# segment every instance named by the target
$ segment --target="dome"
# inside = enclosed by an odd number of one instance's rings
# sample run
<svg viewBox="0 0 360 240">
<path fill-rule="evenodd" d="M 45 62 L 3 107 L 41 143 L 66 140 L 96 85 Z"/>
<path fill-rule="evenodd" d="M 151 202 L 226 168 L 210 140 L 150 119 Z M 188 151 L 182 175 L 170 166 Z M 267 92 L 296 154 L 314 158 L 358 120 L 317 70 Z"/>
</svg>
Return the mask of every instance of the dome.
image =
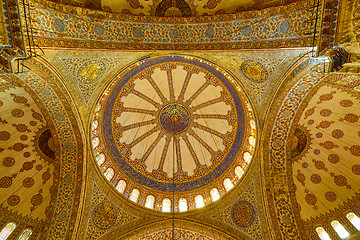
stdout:
<svg viewBox="0 0 360 240">
<path fill-rule="evenodd" d="M 207 204 L 216 201 L 238 183 L 251 161 L 256 142 L 256 133 L 254 116 L 248 100 L 241 88 L 230 75 L 213 64 L 194 57 L 182 55 L 171 55 L 145 59 L 135 63 L 116 76 L 100 97 L 93 120 L 91 138 L 94 157 L 105 176 L 118 191 L 131 200 L 152 209 L 170 212 L 174 203 L 174 210 L 180 212 L 202 207 Z"/>
</svg>

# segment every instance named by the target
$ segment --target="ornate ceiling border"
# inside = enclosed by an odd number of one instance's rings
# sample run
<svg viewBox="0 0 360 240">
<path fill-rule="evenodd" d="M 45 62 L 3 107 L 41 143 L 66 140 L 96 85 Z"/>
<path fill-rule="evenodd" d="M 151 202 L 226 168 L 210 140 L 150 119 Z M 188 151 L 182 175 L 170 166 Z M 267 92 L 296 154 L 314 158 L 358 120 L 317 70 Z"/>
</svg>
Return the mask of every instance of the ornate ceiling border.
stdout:
<svg viewBox="0 0 360 240">
<path fill-rule="evenodd" d="M 53 79 L 57 78 L 50 69 L 34 60 L 30 60 L 30 64 L 25 65 L 31 70 L 15 76 L 19 79 L 30 89 L 35 93 L 37 97 L 42 103 L 46 103 L 43 110 L 47 112 L 53 120 L 54 127 L 59 139 L 60 145 L 60 172 L 58 180 L 59 187 L 58 191 L 52 219 L 47 228 L 39 238 L 67 239 L 71 239 L 77 216 L 82 188 L 83 178 L 83 142 L 75 115 L 72 111 L 71 103 L 65 97 L 59 87 L 55 84 Z M 8 75 L 10 77 L 15 75 Z"/>
<path fill-rule="evenodd" d="M 43 3 L 37 2 L 29 3 L 34 7 L 31 18 L 40 20 L 31 22 L 31 27 L 36 30 L 34 38 L 38 45 L 43 47 L 101 49 L 158 50 L 207 50 L 240 49 L 276 48 L 289 47 L 303 47 L 308 46 L 313 37 L 311 33 L 313 13 L 311 9 L 311 1 L 303 1 L 275 8 L 227 15 L 181 18 L 165 18 L 145 16 L 131 16 L 92 10 L 71 7 L 64 5 L 47 2 Z"/>
<path fill-rule="evenodd" d="M 282 89 L 280 94 L 276 99 L 283 99 L 283 101 L 275 103 L 274 108 L 271 112 L 267 122 L 273 123 L 266 125 L 263 138 L 270 141 L 263 141 L 263 153 L 262 172 L 265 186 L 266 196 L 266 200 L 270 217 L 275 231 L 276 239 L 305 239 L 306 236 L 300 235 L 297 222 L 294 216 L 294 206 L 292 205 L 291 196 L 293 192 L 289 185 L 289 181 L 288 168 L 286 158 L 286 140 L 290 132 L 290 128 L 294 119 L 295 113 L 307 95 L 320 81 L 324 73 L 315 68 L 310 66 L 307 71 L 310 71 L 305 75 L 296 77 Z M 286 111 L 291 113 L 282 115 Z"/>
</svg>

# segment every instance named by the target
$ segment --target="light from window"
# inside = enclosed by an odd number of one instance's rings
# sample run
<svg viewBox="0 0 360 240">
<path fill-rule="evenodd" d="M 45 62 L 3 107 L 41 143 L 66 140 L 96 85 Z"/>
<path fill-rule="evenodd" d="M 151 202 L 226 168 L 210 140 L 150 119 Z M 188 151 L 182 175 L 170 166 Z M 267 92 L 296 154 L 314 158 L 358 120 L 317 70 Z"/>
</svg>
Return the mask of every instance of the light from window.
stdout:
<svg viewBox="0 0 360 240">
<path fill-rule="evenodd" d="M 243 156 L 244 156 L 244 159 L 247 164 L 249 164 L 251 160 L 252 156 L 249 152 L 245 152 Z"/>
<path fill-rule="evenodd" d="M 101 108 L 101 104 L 99 103 L 98 103 L 96 108 L 96 112 L 98 112 Z"/>
<path fill-rule="evenodd" d="M 255 138 L 252 136 L 250 136 L 248 140 L 251 147 L 254 148 L 255 146 L 255 142 L 256 144 Z"/>
<path fill-rule="evenodd" d="M 256 125 L 254 120 L 250 120 L 250 124 L 252 129 L 255 130 L 256 126 Z"/>
<path fill-rule="evenodd" d="M 163 198 L 162 207 L 162 212 L 171 212 L 171 200 L 167 198 L 165 198 L 164 200 Z"/>
<path fill-rule="evenodd" d="M 123 193 L 126 187 L 126 182 L 124 180 L 120 180 L 116 186 L 116 188 L 118 192 Z"/>
<path fill-rule="evenodd" d="M 216 200 L 220 199 L 220 195 L 219 192 L 217 188 L 213 188 L 210 192 L 210 195 L 213 202 L 218 201 Z"/>
<path fill-rule="evenodd" d="M 360 218 L 356 215 L 353 213 L 351 212 L 346 215 L 346 216 L 349 221 L 353 224 L 356 229 L 360 231 Z"/>
<path fill-rule="evenodd" d="M 2 230 L 0 233 L 0 240 L 6 240 L 10 235 L 16 227 L 16 224 L 14 223 L 8 223 Z"/>
<path fill-rule="evenodd" d="M 197 195 L 195 198 L 195 204 L 196 208 L 200 208 L 204 207 L 205 204 L 203 199 L 202 195 Z"/>
<path fill-rule="evenodd" d="M 240 167 L 242 166 L 237 166 L 235 169 L 235 173 L 238 178 L 240 179 L 244 173 L 244 170 Z"/>
<path fill-rule="evenodd" d="M 341 224 L 341 223 L 335 220 L 331 222 L 331 225 L 337 233 L 342 239 L 347 237 L 351 235 L 346 231 L 346 230 Z"/>
<path fill-rule="evenodd" d="M 96 130 L 98 126 L 98 121 L 96 120 L 95 119 L 92 123 L 92 131 Z"/>
<path fill-rule="evenodd" d="M 98 147 L 100 141 L 99 138 L 95 137 L 94 139 L 93 137 L 92 144 L 93 148 L 96 149 L 94 148 Z"/>
<path fill-rule="evenodd" d="M 321 240 L 331 240 L 331 239 L 327 232 L 321 227 L 317 227 L 316 230 L 316 231 L 318 235 Z"/>
<path fill-rule="evenodd" d="M 182 198 L 180 199 L 179 200 L 179 212 L 184 212 L 188 210 L 187 200 L 183 198 Z"/>
<path fill-rule="evenodd" d="M 225 178 L 223 183 L 226 190 L 226 191 L 230 191 L 234 186 L 230 179 L 229 178 Z"/>
<path fill-rule="evenodd" d="M 105 155 L 102 153 L 96 157 L 96 160 L 99 166 L 103 164 L 105 161 Z"/>
<path fill-rule="evenodd" d="M 104 174 L 108 181 L 111 181 L 112 177 L 113 179 L 114 174 L 114 170 L 112 168 L 108 168 Z"/>
<path fill-rule="evenodd" d="M 22 233 L 20 237 L 19 236 L 19 240 L 28 240 L 32 233 L 33 232 L 29 229 L 25 229 Z"/>
<path fill-rule="evenodd" d="M 137 202 L 138 200 L 138 196 L 139 198 L 140 193 L 138 189 L 133 189 L 130 195 L 129 199 L 134 202 Z"/>
<path fill-rule="evenodd" d="M 145 206 L 146 207 L 150 209 L 153 209 L 154 207 L 155 197 L 152 195 L 148 195 L 146 199 Z"/>
</svg>

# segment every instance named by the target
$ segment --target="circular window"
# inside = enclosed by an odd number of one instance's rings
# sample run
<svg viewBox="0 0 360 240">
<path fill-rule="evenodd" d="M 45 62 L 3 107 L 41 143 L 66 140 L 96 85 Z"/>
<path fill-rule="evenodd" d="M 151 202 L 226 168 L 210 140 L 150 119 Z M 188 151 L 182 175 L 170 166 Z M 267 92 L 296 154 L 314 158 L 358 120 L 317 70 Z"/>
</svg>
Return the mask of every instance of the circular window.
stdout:
<svg viewBox="0 0 360 240">
<path fill-rule="evenodd" d="M 251 107 L 235 80 L 217 67 L 201 59 L 175 55 L 148 59 L 140 61 L 116 77 L 103 93 L 96 108 L 91 128 L 94 158 L 105 175 L 111 168 L 114 173 L 106 177 L 114 187 L 121 185 L 120 192 L 133 201 L 151 209 L 166 212 L 170 209 L 180 212 L 202 207 L 219 198 L 214 196 L 214 191 L 221 197 L 237 183 L 250 163 L 256 144 L 256 125 Z"/>
</svg>

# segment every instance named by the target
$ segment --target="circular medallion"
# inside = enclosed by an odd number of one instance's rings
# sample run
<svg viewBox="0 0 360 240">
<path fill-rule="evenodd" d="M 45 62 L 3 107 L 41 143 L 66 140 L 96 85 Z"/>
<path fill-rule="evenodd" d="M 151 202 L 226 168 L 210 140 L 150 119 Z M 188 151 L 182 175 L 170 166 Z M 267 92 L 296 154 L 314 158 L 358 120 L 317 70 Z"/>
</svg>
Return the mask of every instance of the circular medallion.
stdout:
<svg viewBox="0 0 360 240">
<path fill-rule="evenodd" d="M 111 203 L 107 202 L 103 202 L 103 203 L 98 204 L 93 211 L 92 216 L 93 221 L 96 226 L 102 229 L 107 229 L 111 227 L 115 224 L 117 217 L 116 209 L 115 209 Z"/>
<path fill-rule="evenodd" d="M 246 201 L 239 201 L 232 207 L 231 214 L 232 219 L 236 225 L 240 226 L 241 227 L 247 227 L 251 226 L 255 219 L 255 215 L 256 216 L 254 207 L 248 202 Z"/>
<path fill-rule="evenodd" d="M 144 60 L 129 68 L 115 79 L 105 91 L 96 108 L 96 113 L 92 122 L 92 142 L 95 160 L 102 156 L 103 161 L 97 161 L 99 166 L 105 161 L 112 170 L 103 170 L 108 179 L 113 178 L 112 171 L 117 179 L 125 181 L 130 189 L 135 189 L 140 192 L 136 201 L 145 203 L 147 195 L 171 196 L 175 190 L 176 199 L 192 197 L 192 190 L 207 196 L 212 188 L 219 188 L 220 192 L 225 189 L 223 182 L 228 177 L 235 184 L 243 174 L 234 175 L 236 166 L 246 169 L 251 160 L 256 141 L 255 130 L 256 126 L 251 107 L 242 93 L 241 89 L 229 75 L 225 76 L 219 69 L 204 61 L 190 57 L 176 56 L 168 56 Z M 124 187 L 119 187 L 125 195 Z M 107 176 L 106 171 L 112 174 Z M 155 202 L 160 198 L 155 197 Z"/>
<path fill-rule="evenodd" d="M 179 104 L 175 103 L 171 103 L 163 108 L 160 112 L 160 114 L 159 119 L 161 127 L 168 132 L 176 134 L 181 132 L 185 130 L 188 127 L 190 119 L 190 115 L 187 109 L 183 106 Z"/>
<path fill-rule="evenodd" d="M 241 72 L 243 73 L 245 77 L 252 81 L 256 83 L 260 83 L 265 82 L 268 76 L 268 72 L 264 66 L 259 62 L 254 60 L 247 60 L 242 63 L 240 67 Z"/>
</svg>

